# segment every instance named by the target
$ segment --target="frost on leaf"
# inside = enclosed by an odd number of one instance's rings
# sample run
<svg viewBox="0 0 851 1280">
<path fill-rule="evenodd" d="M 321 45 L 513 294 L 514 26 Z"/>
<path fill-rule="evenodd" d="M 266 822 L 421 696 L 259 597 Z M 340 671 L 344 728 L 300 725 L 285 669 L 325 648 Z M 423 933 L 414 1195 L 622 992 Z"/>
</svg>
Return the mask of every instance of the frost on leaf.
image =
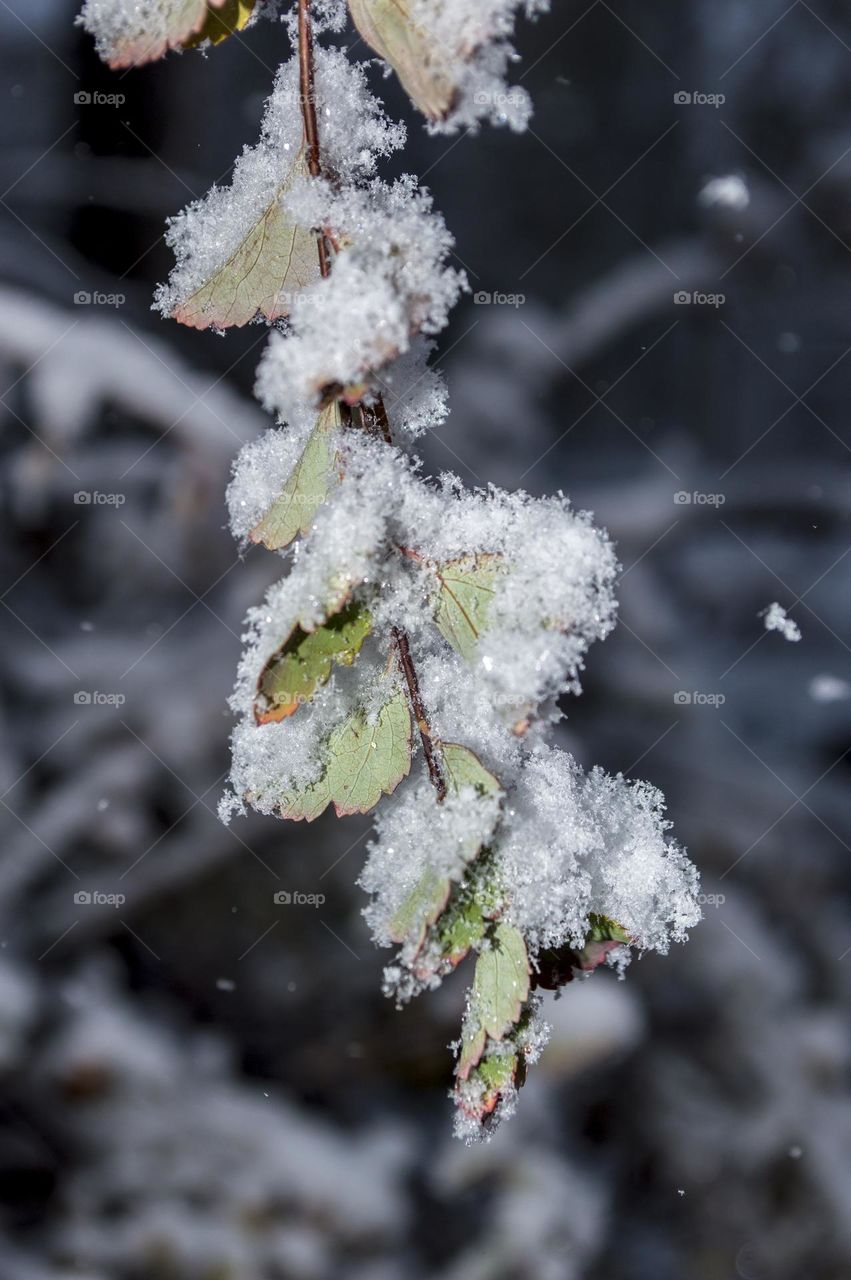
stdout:
<svg viewBox="0 0 851 1280">
<path fill-rule="evenodd" d="M 292 472 L 280 496 L 249 535 L 253 542 L 260 543 L 273 550 L 285 547 L 299 535 L 308 533 L 318 509 L 326 500 L 338 467 L 337 440 L 342 424 L 340 403 L 334 402 L 320 412 L 303 451 Z"/>
<path fill-rule="evenodd" d="M 293 183 L 308 174 L 304 148 L 298 152 L 257 219 L 246 231 L 244 238 L 195 290 L 173 307 L 172 317 L 182 324 L 199 329 L 214 327 L 218 329 L 245 325 L 259 314 L 270 322 L 287 315 L 294 297 L 320 277 L 316 233 L 310 228 L 301 227 L 286 211 L 285 198 Z"/>
<path fill-rule="evenodd" d="M 256 723 L 262 724 L 287 718 L 312 697 L 318 687 L 328 681 L 334 664 L 352 665 L 371 630 L 371 618 L 363 605 L 353 601 L 310 632 L 297 625 L 281 648 L 269 659 L 260 676 L 254 711 Z"/>
<path fill-rule="evenodd" d="M 292 208 L 295 192 L 310 188 L 301 113 L 298 59 L 294 58 L 280 67 L 264 116 L 259 142 L 243 151 L 228 187 L 217 186 L 170 221 L 167 239 L 177 259 L 168 284 L 157 290 L 156 305 L 163 314 L 195 328 L 242 326 L 258 315 L 270 321 L 289 315 L 297 301 L 302 300 L 319 278 L 318 243 L 313 228 L 325 224 L 308 213 L 303 216 Z M 395 150 L 404 138 L 404 129 L 387 121 L 377 100 L 366 93 L 363 69 L 350 64 L 343 53 L 332 50 L 317 50 L 315 91 L 317 108 L 323 119 L 323 165 L 327 172 L 351 177 L 372 172 L 377 156 Z"/>
<path fill-rule="evenodd" d="M 196 46 L 206 41 L 218 44 L 229 35 L 244 28 L 252 19 L 258 0 L 140 0 L 133 4 L 118 4 L 113 0 L 86 0 L 78 21 L 94 36 L 99 55 L 114 69 L 138 66 L 160 58 L 170 49 Z"/>
<path fill-rule="evenodd" d="M 410 770 L 412 724 L 406 696 L 400 686 L 394 685 L 392 692 L 372 720 L 364 708 L 357 709 L 330 736 L 326 744 L 324 770 L 318 780 L 283 797 L 279 811 L 282 818 L 312 821 L 332 802 L 338 816 L 368 812 L 377 804 L 382 794 L 390 794 Z"/>
<path fill-rule="evenodd" d="M 494 928 L 488 948 L 479 952 L 473 986 L 470 993 L 462 1034 L 462 1042 L 457 1071 L 458 1079 L 465 1080 L 481 1060 L 488 1038 L 499 1042 L 518 1023 L 523 1006 L 530 992 L 530 963 L 523 935 L 512 925 L 500 921 Z"/>
<path fill-rule="evenodd" d="M 353 21 L 364 40 L 393 67 L 403 87 L 417 108 L 432 121 L 446 118 L 458 88 L 448 70 L 451 64 L 446 51 L 436 40 L 412 15 L 413 4 L 406 0 L 348 0 Z"/>
<path fill-rule="evenodd" d="M 498 578 L 508 571 L 504 560 L 494 553 L 465 556 L 436 566 L 435 573 L 439 584 L 434 597 L 435 622 L 442 635 L 464 658 L 471 661 L 480 635 L 487 625 L 488 613 Z"/>
<path fill-rule="evenodd" d="M 465 808 L 465 832 L 457 841 L 457 854 L 463 864 L 473 861 L 493 833 L 503 792 L 498 779 L 484 767 L 474 753 L 460 744 L 444 743 L 439 747 L 450 805 L 454 797 L 460 798 Z M 449 902 L 452 886 L 450 875 L 428 865 L 412 891 L 408 894 L 391 919 L 388 932 L 392 942 L 405 943 L 415 955 L 420 952 L 429 928 L 437 922 Z M 451 965 L 457 964 L 480 934 L 483 919 L 478 901 L 465 903 L 440 930 L 437 963 L 429 966 L 435 970 L 443 960 Z"/>
<path fill-rule="evenodd" d="M 515 57 L 510 42 L 516 9 L 523 8 L 529 17 L 548 7 L 548 0 L 479 0 L 462 6 L 445 0 L 348 0 L 353 22 L 366 42 L 391 65 L 407 93 L 435 130 L 450 131 L 465 126 L 474 127 L 483 116 L 522 130 L 531 111 L 527 94 L 520 88 L 509 88 L 503 79 L 506 66 Z"/>
</svg>

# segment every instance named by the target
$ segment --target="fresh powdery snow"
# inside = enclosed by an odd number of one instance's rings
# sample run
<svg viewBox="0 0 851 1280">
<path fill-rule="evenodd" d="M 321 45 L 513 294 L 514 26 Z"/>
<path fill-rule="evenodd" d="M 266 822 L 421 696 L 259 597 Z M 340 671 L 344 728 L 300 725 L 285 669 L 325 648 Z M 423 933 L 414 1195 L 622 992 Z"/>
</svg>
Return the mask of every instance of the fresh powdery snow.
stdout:
<svg viewBox="0 0 851 1280">
<path fill-rule="evenodd" d="M 764 626 L 767 631 L 778 631 L 787 641 L 798 642 L 802 638 L 800 628 L 794 620 L 788 617 L 785 609 L 779 603 L 774 602 L 763 612 Z"/>
<path fill-rule="evenodd" d="M 647 784 L 584 769 L 550 741 L 564 695 L 577 692 L 588 648 L 615 626 L 617 558 L 608 537 L 562 495 L 540 498 L 487 486 L 470 492 L 454 474 L 425 477 L 411 444 L 447 419 L 446 387 L 428 359 L 467 280 L 450 261 L 453 239 L 415 176 L 380 177 L 379 162 L 404 145 L 405 127 L 390 120 L 368 87 L 366 65 L 316 40 L 314 78 L 318 152 L 308 164 L 298 56 L 279 68 L 257 145 L 244 149 L 227 187 L 217 187 L 172 220 L 167 236 L 177 263 L 155 301 L 162 314 L 203 329 L 265 321 L 272 329 L 258 372 L 257 394 L 274 419 L 264 435 L 241 450 L 227 494 L 232 528 L 243 547 L 259 542 L 282 557 L 284 576 L 248 616 L 236 688 L 231 787 L 220 808 L 225 822 L 250 805 L 265 813 L 312 820 L 332 804 L 340 815 L 380 807 L 361 882 L 371 899 L 365 915 L 378 945 L 399 947 L 385 974 L 385 988 L 400 1001 L 437 984 L 471 951 L 477 956 L 461 1040 L 455 1093 L 462 1137 L 484 1136 L 514 1105 L 523 1063 L 534 1062 L 548 1034 L 534 985 L 553 955 L 571 971 L 606 962 L 623 972 L 632 949 L 665 952 L 698 921 L 697 872 L 669 835 L 662 796 Z M 527 95 L 505 85 L 515 16 L 545 10 L 544 0 L 400 0 L 392 12 L 362 0 L 350 0 L 351 17 L 437 131 L 471 127 L 485 117 L 522 129 L 530 110 Z M 103 49 L 136 37 L 143 10 L 186 17 L 192 0 L 88 0 L 82 17 Z M 313 0 L 315 37 L 342 32 L 348 12 L 340 0 Z M 764 624 L 798 640 L 798 630 L 775 603 Z M 293 8 L 282 16 L 294 41 L 298 34 Z"/>
</svg>

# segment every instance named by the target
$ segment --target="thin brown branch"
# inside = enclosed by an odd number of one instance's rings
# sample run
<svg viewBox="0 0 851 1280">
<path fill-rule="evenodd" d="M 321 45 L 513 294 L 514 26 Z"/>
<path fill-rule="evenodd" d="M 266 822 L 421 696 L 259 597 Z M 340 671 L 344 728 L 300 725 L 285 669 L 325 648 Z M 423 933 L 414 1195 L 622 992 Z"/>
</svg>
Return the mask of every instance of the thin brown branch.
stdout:
<svg viewBox="0 0 851 1280">
<path fill-rule="evenodd" d="M 300 79 L 300 98 L 307 152 L 308 169 L 312 177 L 321 177 L 319 140 L 315 101 L 314 60 L 310 0 L 298 0 L 298 48 Z M 320 229 L 316 233 L 321 276 L 326 277 L 331 273 L 324 230 Z"/>
<path fill-rule="evenodd" d="M 392 444 L 392 440 L 389 423 L 385 407 L 382 398 L 378 397 L 373 404 L 361 403 L 361 413 L 365 428 L 372 434 L 381 438 L 387 444 Z"/>
<path fill-rule="evenodd" d="M 410 650 L 409 640 L 406 632 L 397 626 L 393 626 L 392 633 L 397 649 L 401 668 L 407 685 L 409 698 L 420 736 L 431 782 L 435 788 L 439 801 L 443 801 L 447 793 L 446 783 L 435 746 L 425 708 L 421 696 L 417 674 Z"/>
<path fill-rule="evenodd" d="M 300 96 L 309 171 L 312 177 L 321 177 L 321 161 L 315 101 L 314 60 L 310 0 L 298 0 L 298 49 L 300 76 Z M 444 799 L 448 791 L 420 691 L 418 677 L 411 653 L 408 636 L 402 628 L 394 626 L 392 632 L 402 672 L 407 686 L 409 702 L 421 739 L 430 779 L 435 788 L 439 802 Z M 361 419 L 365 429 L 391 445 L 392 439 L 388 417 L 382 400 L 379 396 L 372 405 L 360 403 Z M 323 228 L 317 231 L 320 269 L 323 278 L 330 274 L 327 236 Z"/>
</svg>

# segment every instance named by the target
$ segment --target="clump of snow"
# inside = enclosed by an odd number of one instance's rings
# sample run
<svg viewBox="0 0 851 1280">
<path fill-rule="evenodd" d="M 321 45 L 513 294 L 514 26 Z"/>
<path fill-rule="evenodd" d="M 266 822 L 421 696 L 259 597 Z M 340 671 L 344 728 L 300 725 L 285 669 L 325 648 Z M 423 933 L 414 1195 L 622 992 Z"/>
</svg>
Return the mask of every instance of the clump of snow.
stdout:
<svg viewBox="0 0 851 1280">
<path fill-rule="evenodd" d="M 710 208 L 720 206 L 739 211 L 747 208 L 750 202 L 750 193 L 744 178 L 739 175 L 732 174 L 719 177 L 715 177 L 708 180 L 699 193 L 698 201 L 702 206 Z"/>
<path fill-rule="evenodd" d="M 525 128 L 531 115 L 531 102 L 525 89 L 505 83 L 507 67 L 518 59 L 511 41 L 518 9 L 530 18 L 549 10 L 549 0 L 461 0 L 412 0 L 411 17 L 441 51 L 444 72 L 456 87 L 455 97 L 446 118 L 429 126 L 432 132 L 453 133 L 464 128 L 475 129 L 483 119 L 521 131 Z"/>
<path fill-rule="evenodd" d="M 303 145 L 298 59 L 294 57 L 280 67 L 265 111 L 259 143 L 244 150 L 235 167 L 229 188 L 213 187 L 209 193 L 170 221 L 167 241 L 178 259 L 167 284 L 157 290 L 155 305 L 166 317 L 226 263 L 274 199 Z M 322 160 L 327 170 L 351 181 L 373 174 L 378 159 L 405 145 L 405 125 L 388 121 L 379 102 L 367 89 L 363 64 L 352 63 L 341 50 L 317 48 L 315 86 L 317 114 L 322 132 Z"/>
<path fill-rule="evenodd" d="M 337 190 L 318 180 L 300 182 L 287 197 L 287 208 L 302 225 L 331 227 L 347 246 L 335 258 L 330 278 L 320 280 L 296 299 L 290 314 L 291 333 L 273 335 L 258 371 L 257 394 L 268 409 L 287 417 L 294 403 L 315 399 L 325 386 L 357 384 L 408 351 L 416 333 L 433 334 L 445 327 L 451 309 L 465 285 L 463 274 L 445 264 L 452 240 L 441 217 L 432 212 L 431 198 L 409 174 L 389 185 L 377 179 L 363 186 Z"/>
<path fill-rule="evenodd" d="M 522 930 L 533 950 L 566 945 L 582 947 L 588 931 L 591 912 L 618 920 L 639 948 L 666 953 L 671 941 L 681 941 L 700 918 L 697 872 L 677 845 L 667 839 L 663 797 L 647 784 L 609 776 L 597 767 L 586 775 L 568 753 L 548 748 L 537 748 L 522 770 L 499 843 L 497 865 L 509 904 L 509 916 Z"/>
<path fill-rule="evenodd" d="M 801 640 L 801 632 L 797 623 L 787 616 L 786 610 L 778 603 L 774 601 L 762 614 L 766 631 L 779 631 L 787 641 L 796 642 Z"/>
</svg>

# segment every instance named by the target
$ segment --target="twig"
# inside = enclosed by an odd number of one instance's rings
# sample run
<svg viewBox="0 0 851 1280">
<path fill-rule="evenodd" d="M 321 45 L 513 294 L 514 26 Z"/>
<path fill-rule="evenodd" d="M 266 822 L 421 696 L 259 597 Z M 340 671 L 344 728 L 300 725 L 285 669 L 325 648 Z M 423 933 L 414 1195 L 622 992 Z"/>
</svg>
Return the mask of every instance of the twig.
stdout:
<svg viewBox="0 0 851 1280">
<path fill-rule="evenodd" d="M 298 46 L 300 77 L 300 100 L 307 150 L 308 169 L 313 178 L 321 177 L 319 142 L 315 103 L 313 38 L 310 11 L 310 0 L 298 0 Z M 317 229 L 318 255 L 321 275 L 326 278 L 331 273 L 324 230 Z"/>
<path fill-rule="evenodd" d="M 298 46 L 300 77 L 300 96 L 309 171 L 312 177 L 321 177 L 320 147 L 315 104 L 314 79 L 314 58 L 310 6 L 310 0 L 298 0 Z M 420 691 L 418 677 L 411 653 L 408 636 L 402 628 L 394 625 L 391 630 L 406 683 L 411 710 L 419 731 L 430 779 L 437 793 L 438 801 L 443 801 L 448 791 Z M 371 405 L 361 403 L 361 417 L 365 429 L 391 445 L 392 439 L 385 407 L 380 397 Z M 320 269 L 323 278 L 330 274 L 326 233 L 321 229 L 317 232 Z"/>
<path fill-rule="evenodd" d="M 446 784 L 434 745 L 430 727 L 421 695 L 415 666 L 412 658 L 408 636 L 404 630 L 394 625 L 392 631 L 402 669 L 408 689 L 409 698 L 420 735 L 431 781 L 437 792 L 439 802 L 444 800 L 447 792 Z"/>
</svg>

